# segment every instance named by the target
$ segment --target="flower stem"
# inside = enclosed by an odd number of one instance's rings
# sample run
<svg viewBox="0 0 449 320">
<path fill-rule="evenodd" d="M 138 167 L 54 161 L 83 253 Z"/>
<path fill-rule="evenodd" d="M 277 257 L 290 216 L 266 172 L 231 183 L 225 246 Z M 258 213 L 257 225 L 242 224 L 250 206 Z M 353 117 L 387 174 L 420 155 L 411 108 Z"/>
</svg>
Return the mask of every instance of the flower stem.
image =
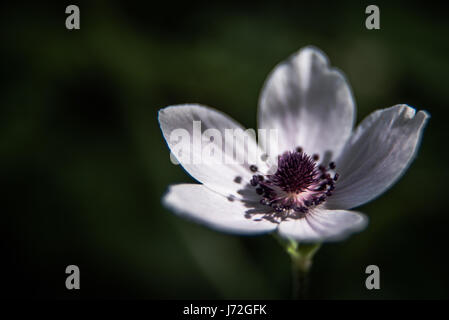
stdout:
<svg viewBox="0 0 449 320">
<path fill-rule="evenodd" d="M 300 259 L 302 258 L 297 259 L 292 257 L 291 267 L 292 273 L 292 299 L 297 300 L 303 300 L 308 298 L 308 293 L 309 277 L 308 277 L 311 264 L 311 260 L 305 259 Z"/>
<path fill-rule="evenodd" d="M 312 265 L 313 257 L 320 247 L 321 243 L 307 244 L 300 244 L 292 239 L 286 240 L 276 237 L 289 255 L 291 259 L 292 281 L 292 299 L 297 300 L 307 299 L 309 280 L 309 272 Z"/>
</svg>

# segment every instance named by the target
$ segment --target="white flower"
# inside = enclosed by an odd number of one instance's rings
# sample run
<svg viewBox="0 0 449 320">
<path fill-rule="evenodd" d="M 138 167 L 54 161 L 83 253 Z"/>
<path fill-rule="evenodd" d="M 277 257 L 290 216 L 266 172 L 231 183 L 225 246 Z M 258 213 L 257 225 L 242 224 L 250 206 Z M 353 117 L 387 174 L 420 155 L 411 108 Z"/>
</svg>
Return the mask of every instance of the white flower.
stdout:
<svg viewBox="0 0 449 320">
<path fill-rule="evenodd" d="M 178 214 L 218 230 L 238 234 L 253 234 L 277 231 L 281 236 L 303 242 L 316 242 L 342 239 L 351 233 L 362 230 L 367 225 L 367 218 L 363 214 L 347 210 L 361 205 L 377 197 L 389 188 L 405 171 L 415 156 L 428 114 L 405 105 L 398 105 L 373 112 L 354 130 L 355 106 L 351 90 L 343 74 L 329 65 L 327 57 L 318 49 L 307 46 L 275 68 L 264 85 L 259 102 L 258 124 L 261 129 L 278 129 L 278 149 L 281 154 L 270 154 L 254 163 L 230 164 L 225 162 L 209 164 L 178 160 L 187 172 L 202 184 L 182 184 L 170 186 L 162 202 Z M 201 121 L 202 130 L 215 129 L 222 133 L 227 129 L 243 129 L 240 124 L 221 112 L 203 106 L 191 104 L 167 107 L 159 111 L 160 127 L 170 149 L 174 151 L 175 145 L 170 139 L 171 131 L 181 128 L 192 134 L 194 121 Z M 249 150 L 268 152 L 271 140 L 259 138 L 259 146 L 252 135 L 247 135 L 250 142 Z M 186 145 L 182 152 L 196 152 L 190 145 Z M 238 146 L 230 152 L 242 153 L 246 149 Z"/>
</svg>

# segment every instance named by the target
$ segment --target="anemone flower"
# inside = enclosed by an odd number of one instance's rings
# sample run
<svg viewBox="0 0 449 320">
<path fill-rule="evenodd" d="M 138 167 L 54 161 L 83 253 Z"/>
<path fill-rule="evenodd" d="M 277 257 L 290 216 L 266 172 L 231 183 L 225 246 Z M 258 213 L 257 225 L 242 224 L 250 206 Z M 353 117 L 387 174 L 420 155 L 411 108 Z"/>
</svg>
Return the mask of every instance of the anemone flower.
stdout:
<svg viewBox="0 0 449 320">
<path fill-rule="evenodd" d="M 320 50 L 307 46 L 277 66 L 269 76 L 262 90 L 259 101 L 258 118 L 259 129 L 275 130 L 277 139 L 262 134 L 258 140 L 238 123 L 225 114 L 211 108 L 194 104 L 171 106 L 159 110 L 159 123 L 165 139 L 172 153 L 182 166 L 200 184 L 180 184 L 170 186 L 163 199 L 164 204 L 178 214 L 220 231 L 245 235 L 275 232 L 282 238 L 301 243 L 319 243 L 325 241 L 342 240 L 350 234 L 362 230 L 367 224 L 367 217 L 361 213 L 350 210 L 376 198 L 394 184 L 408 167 L 416 154 L 428 114 L 403 104 L 376 111 L 366 117 L 354 130 L 355 104 L 351 90 L 342 72 L 330 66 L 328 59 Z M 239 154 L 244 161 L 225 161 L 205 162 L 191 160 L 199 157 L 202 149 L 194 146 L 195 127 L 201 123 L 201 134 L 212 130 L 225 138 L 227 128 L 240 132 L 243 138 L 229 147 L 229 141 L 206 138 L 208 144 L 221 151 L 221 159 L 235 158 Z M 191 138 L 185 139 L 174 139 L 172 133 L 180 129 Z"/>
</svg>

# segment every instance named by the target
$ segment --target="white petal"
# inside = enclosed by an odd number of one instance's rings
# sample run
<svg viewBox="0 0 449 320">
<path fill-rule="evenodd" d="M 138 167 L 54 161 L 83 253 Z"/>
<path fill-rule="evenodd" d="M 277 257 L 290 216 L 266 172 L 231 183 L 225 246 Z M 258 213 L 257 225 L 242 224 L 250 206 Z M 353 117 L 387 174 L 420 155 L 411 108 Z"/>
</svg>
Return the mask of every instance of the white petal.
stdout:
<svg viewBox="0 0 449 320">
<path fill-rule="evenodd" d="M 300 242 L 311 242 L 334 241 L 342 240 L 351 234 L 351 233 L 360 231 L 366 227 L 368 220 L 366 216 L 358 212 L 341 210 L 326 210 L 322 208 L 315 208 L 314 210 L 305 215 L 305 217 L 298 219 L 292 219 L 281 222 L 278 228 L 278 231 L 281 236 L 294 239 Z"/>
<path fill-rule="evenodd" d="M 334 194 L 327 201 L 325 205 L 329 208 L 347 209 L 356 207 L 373 199 L 385 191 L 404 173 L 416 154 L 425 124 L 429 116 L 425 111 L 419 111 L 415 116 L 415 109 L 405 105 L 398 105 L 393 107 L 376 111 L 363 120 L 351 137 L 337 162 L 337 171 L 340 175 Z"/>
<path fill-rule="evenodd" d="M 279 148 L 278 153 L 282 153 L 288 150 L 293 150 L 300 145 L 305 152 L 311 155 L 316 153 L 323 157 L 327 151 L 331 152 L 332 158 L 336 158 L 350 135 L 353 127 L 355 114 L 355 107 L 351 90 L 343 74 L 338 70 L 330 66 L 327 57 L 316 48 L 306 47 L 276 67 L 269 77 L 262 91 L 259 103 L 259 127 L 267 129 L 278 129 Z M 266 150 L 271 150 L 275 142 L 261 137 L 261 146 Z"/>
<path fill-rule="evenodd" d="M 183 167 L 192 177 L 216 191 L 226 196 L 232 194 L 239 197 L 238 190 L 248 183 L 254 173 L 249 170 L 250 164 L 255 164 L 263 172 L 267 171 L 266 164 L 260 160 L 262 154 L 255 140 L 255 131 L 252 136 L 239 124 L 226 115 L 213 109 L 197 105 L 180 105 L 167 107 L 159 111 L 159 123 L 165 139 L 172 153 Z M 237 132 L 242 135 L 235 139 L 229 139 L 225 136 L 233 133 Z M 214 135 L 213 140 L 204 138 L 206 133 Z M 242 182 L 238 183 L 234 181 L 236 177 L 242 177 Z M 216 157 L 209 157 L 211 149 Z"/>
<path fill-rule="evenodd" d="M 261 215 L 247 214 L 254 211 L 254 206 L 248 206 L 242 201 L 235 199 L 232 201 L 202 185 L 196 184 L 181 184 L 171 186 L 163 199 L 163 203 L 168 207 L 175 211 L 178 215 L 188 218 L 212 228 L 220 231 L 238 234 L 254 234 L 268 232 L 275 230 L 278 225 L 265 219 L 260 219 Z"/>
</svg>

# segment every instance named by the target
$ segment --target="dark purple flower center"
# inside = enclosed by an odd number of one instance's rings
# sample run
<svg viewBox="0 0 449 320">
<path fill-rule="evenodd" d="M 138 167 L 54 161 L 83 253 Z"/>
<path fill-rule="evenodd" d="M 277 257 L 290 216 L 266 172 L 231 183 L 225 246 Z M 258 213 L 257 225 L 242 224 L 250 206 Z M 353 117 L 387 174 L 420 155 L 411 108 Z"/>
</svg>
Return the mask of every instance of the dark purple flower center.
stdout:
<svg viewBox="0 0 449 320">
<path fill-rule="evenodd" d="M 318 205 L 326 201 L 327 197 L 331 196 L 335 186 L 335 181 L 339 178 L 337 173 L 332 177 L 329 171 L 335 169 L 335 163 L 331 162 L 326 166 L 316 164 L 319 159 L 318 155 L 309 156 L 298 147 L 297 151 L 291 152 L 286 152 L 282 155 L 278 157 L 278 163 L 276 173 L 264 175 L 255 174 L 249 183 L 256 188 L 256 192 L 263 198 L 259 201 L 263 204 L 272 207 L 277 214 L 283 212 L 290 213 L 306 213 L 310 208 Z M 250 171 L 256 172 L 258 169 L 251 165 Z"/>
</svg>

